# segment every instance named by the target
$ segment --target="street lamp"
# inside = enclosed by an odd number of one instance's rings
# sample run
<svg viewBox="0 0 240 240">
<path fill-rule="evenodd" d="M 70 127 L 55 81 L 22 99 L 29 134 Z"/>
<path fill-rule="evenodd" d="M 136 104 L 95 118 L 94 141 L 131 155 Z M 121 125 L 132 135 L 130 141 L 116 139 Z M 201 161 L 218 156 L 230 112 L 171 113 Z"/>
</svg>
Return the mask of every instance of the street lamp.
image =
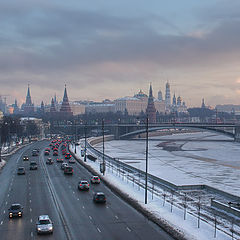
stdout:
<svg viewBox="0 0 240 240">
<path fill-rule="evenodd" d="M 85 141 L 84 154 L 84 162 L 86 162 L 86 145 L 87 141 L 86 134 L 86 126 L 85 124 L 84 131 Z"/>
<path fill-rule="evenodd" d="M 148 184 L 147 186 L 148 180 L 148 129 L 149 121 L 148 116 L 147 114 L 146 123 L 146 165 L 145 180 L 145 204 L 147 204 L 147 190 Z"/>
<path fill-rule="evenodd" d="M 102 167 L 103 166 L 102 168 L 102 172 L 104 176 L 105 174 L 105 162 L 104 153 L 105 155 L 104 150 L 105 150 L 104 143 L 104 118 L 102 121 L 102 134 L 103 140 L 102 138 L 103 142 L 103 152 L 102 150 L 103 154 L 102 157 L 103 161 L 102 165 L 103 163 Z"/>
</svg>

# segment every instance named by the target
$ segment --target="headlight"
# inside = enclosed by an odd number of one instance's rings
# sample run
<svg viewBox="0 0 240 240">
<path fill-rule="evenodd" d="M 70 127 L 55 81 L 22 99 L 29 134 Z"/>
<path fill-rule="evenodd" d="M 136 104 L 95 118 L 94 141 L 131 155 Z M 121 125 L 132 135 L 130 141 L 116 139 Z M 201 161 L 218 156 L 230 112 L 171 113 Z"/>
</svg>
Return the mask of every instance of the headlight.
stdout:
<svg viewBox="0 0 240 240">
<path fill-rule="evenodd" d="M 49 226 L 49 230 L 52 230 L 53 229 L 52 225 L 50 228 Z"/>
<path fill-rule="evenodd" d="M 40 231 L 41 231 L 41 228 L 38 227 L 37 230 Z"/>
</svg>

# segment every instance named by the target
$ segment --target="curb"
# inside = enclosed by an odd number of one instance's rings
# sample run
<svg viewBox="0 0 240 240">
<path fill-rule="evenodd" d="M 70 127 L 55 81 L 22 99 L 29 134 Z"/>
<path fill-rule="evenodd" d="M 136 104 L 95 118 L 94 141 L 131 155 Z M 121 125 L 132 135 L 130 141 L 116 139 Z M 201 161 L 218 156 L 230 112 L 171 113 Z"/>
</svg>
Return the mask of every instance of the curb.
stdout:
<svg viewBox="0 0 240 240">
<path fill-rule="evenodd" d="M 175 229 L 162 219 L 160 219 L 150 212 L 135 200 L 130 197 L 129 196 L 129 195 L 123 192 L 116 187 L 114 186 L 107 180 L 102 176 L 99 176 L 99 172 L 95 171 L 92 167 L 84 163 L 82 159 L 80 159 L 73 151 L 72 152 L 68 146 L 70 152 L 79 163 L 91 173 L 94 175 L 98 175 L 103 182 L 115 193 L 123 199 L 139 212 L 143 215 L 149 220 L 156 224 L 165 231 L 173 237 L 174 239 L 179 240 L 187 240 L 187 239 L 184 235 L 184 233 L 179 230 Z"/>
</svg>

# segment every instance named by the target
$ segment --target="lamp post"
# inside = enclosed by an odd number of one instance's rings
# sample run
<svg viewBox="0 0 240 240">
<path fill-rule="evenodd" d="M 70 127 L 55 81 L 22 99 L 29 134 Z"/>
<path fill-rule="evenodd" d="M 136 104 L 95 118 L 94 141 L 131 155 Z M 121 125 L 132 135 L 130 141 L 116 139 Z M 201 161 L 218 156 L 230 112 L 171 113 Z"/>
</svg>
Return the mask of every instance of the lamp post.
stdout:
<svg viewBox="0 0 240 240">
<path fill-rule="evenodd" d="M 75 151 L 74 151 L 76 155 L 76 153 L 77 139 L 77 126 L 75 121 Z"/>
<path fill-rule="evenodd" d="M 148 184 L 147 186 L 148 180 L 148 129 L 149 121 L 148 116 L 147 114 L 146 123 L 146 163 L 145 178 L 145 204 L 147 204 L 147 190 Z"/>
<path fill-rule="evenodd" d="M 104 152 L 105 148 L 104 143 L 104 119 L 102 119 L 102 134 L 103 140 L 102 138 L 103 142 L 103 146 L 102 150 L 103 154 L 102 157 L 103 161 L 102 165 L 103 163 L 102 167 L 103 165 L 102 169 L 102 172 L 104 176 L 105 174 L 105 160 L 104 155 L 105 153 Z"/>
<path fill-rule="evenodd" d="M 84 128 L 85 141 L 84 154 L 84 162 L 86 162 L 86 141 L 87 143 L 86 134 L 86 124 Z"/>
</svg>

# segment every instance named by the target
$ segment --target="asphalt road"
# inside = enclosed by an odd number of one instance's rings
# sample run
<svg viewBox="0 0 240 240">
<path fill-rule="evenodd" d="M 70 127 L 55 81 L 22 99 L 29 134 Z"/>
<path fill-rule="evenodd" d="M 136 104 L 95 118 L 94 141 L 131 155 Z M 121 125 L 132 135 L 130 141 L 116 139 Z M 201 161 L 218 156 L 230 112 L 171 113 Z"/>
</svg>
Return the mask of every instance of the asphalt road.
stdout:
<svg viewBox="0 0 240 240">
<path fill-rule="evenodd" d="M 112 192 L 102 183 L 98 185 L 90 184 L 90 191 L 78 191 L 77 186 L 79 180 L 85 179 L 89 181 L 91 174 L 78 163 L 72 164 L 74 171 L 73 175 L 65 175 L 60 168 L 61 163 L 56 163 L 56 157 L 50 155 L 54 160 L 54 165 L 48 165 L 45 163 L 48 156 L 43 156 L 43 150 L 50 143 L 47 141 L 32 144 L 22 149 L 11 157 L 6 165 L 0 174 L 0 239 L 5 240 L 49 239 L 68 240 L 99 240 L 103 239 L 112 240 L 132 240 L 130 239 L 153 240 L 157 239 L 164 240 L 172 240 L 173 238 L 126 203 Z M 54 223 L 54 233 L 51 235 L 36 235 L 36 223 L 38 215 L 48 214 Z M 8 219 L 8 209 L 12 203 L 20 203 L 24 208 L 23 218 Z M 95 191 L 101 191 L 105 193 L 107 200 L 107 204 L 95 204 L 92 200 Z M 29 155 L 31 160 L 35 160 L 38 164 L 38 170 L 29 170 L 29 161 L 22 161 L 22 155 Z M 26 170 L 26 175 L 17 175 L 16 171 L 19 166 L 24 166 Z M 41 148 L 39 157 L 31 157 L 31 151 L 35 148 Z"/>
</svg>

